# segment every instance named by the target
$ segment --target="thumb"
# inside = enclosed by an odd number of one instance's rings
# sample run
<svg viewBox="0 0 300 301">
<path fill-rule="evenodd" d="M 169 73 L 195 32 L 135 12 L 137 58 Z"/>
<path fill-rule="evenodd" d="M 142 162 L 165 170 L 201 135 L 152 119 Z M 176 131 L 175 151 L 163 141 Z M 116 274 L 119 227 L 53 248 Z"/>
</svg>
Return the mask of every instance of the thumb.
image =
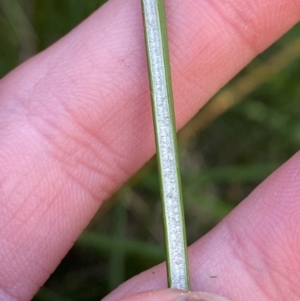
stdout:
<svg viewBox="0 0 300 301">
<path fill-rule="evenodd" d="M 163 290 L 155 290 L 143 292 L 135 295 L 129 296 L 124 297 L 119 301 L 231 301 L 224 297 L 206 292 L 188 292 L 180 290 L 168 289 Z"/>
</svg>

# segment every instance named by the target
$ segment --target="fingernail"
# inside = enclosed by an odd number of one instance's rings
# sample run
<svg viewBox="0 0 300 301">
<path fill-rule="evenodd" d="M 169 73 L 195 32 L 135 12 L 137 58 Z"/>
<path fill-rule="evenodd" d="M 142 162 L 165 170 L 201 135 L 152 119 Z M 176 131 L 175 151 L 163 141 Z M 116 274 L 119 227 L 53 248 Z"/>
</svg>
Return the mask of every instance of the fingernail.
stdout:
<svg viewBox="0 0 300 301">
<path fill-rule="evenodd" d="M 174 301 L 230 301 L 230 300 L 222 296 L 205 292 L 189 292 L 187 293 L 181 293 L 183 294 Z"/>
</svg>

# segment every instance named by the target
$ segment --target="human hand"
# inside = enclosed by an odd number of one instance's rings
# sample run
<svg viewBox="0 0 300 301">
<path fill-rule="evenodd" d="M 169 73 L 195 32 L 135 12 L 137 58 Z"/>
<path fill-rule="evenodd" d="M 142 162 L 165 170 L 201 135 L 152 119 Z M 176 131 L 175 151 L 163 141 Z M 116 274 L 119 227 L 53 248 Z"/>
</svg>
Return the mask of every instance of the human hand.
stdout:
<svg viewBox="0 0 300 301">
<path fill-rule="evenodd" d="M 0 300 L 29 300 L 55 268 L 105 199 L 148 160 L 155 153 L 140 4 L 138 0 L 111 0 L 90 18 L 56 44 L 19 67 L 0 81 L 0 216 L 0 265 Z M 210 233 L 201 239 L 190 248 L 192 290 L 215 292 L 237 301 L 297 300 L 300 296 L 298 285 L 300 276 L 297 262 L 299 250 L 299 210 L 298 173 L 299 155 L 295 155 L 292 159 L 270 177 Z M 175 1 L 166 1 L 168 16 L 170 45 L 178 127 L 183 126 L 215 92 L 254 57 L 266 48 L 299 20 L 300 9 L 298 0 L 250 1 Z M 160 265 L 132 279 L 107 297 L 105 301 L 112 301 L 124 298 L 128 301 L 139 300 L 173 300 L 181 296 L 182 292 L 167 290 L 130 296 L 142 291 L 166 288 L 164 267 Z M 222 277 L 212 283 L 208 277 L 211 267 Z"/>
</svg>

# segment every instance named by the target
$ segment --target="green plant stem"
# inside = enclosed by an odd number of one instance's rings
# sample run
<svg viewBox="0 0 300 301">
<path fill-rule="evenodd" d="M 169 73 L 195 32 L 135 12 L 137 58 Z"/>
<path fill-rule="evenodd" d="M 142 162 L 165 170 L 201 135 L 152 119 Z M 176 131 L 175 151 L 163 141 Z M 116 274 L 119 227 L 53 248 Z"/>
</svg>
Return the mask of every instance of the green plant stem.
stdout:
<svg viewBox="0 0 300 301">
<path fill-rule="evenodd" d="M 174 112 L 168 48 L 164 4 L 163 0 L 142 0 L 145 30 L 146 43 L 151 91 L 156 141 L 161 187 L 161 192 L 163 208 L 168 278 L 169 287 L 180 289 L 189 290 L 189 280 L 184 218 L 178 155 L 177 150 L 177 143 Z"/>
</svg>

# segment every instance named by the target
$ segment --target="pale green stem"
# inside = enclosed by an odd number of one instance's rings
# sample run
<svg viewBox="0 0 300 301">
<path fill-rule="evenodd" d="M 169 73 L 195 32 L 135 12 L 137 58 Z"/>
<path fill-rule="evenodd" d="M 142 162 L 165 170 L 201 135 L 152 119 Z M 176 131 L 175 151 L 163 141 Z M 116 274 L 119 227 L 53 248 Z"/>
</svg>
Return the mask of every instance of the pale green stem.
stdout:
<svg viewBox="0 0 300 301">
<path fill-rule="evenodd" d="M 184 218 L 178 155 L 172 90 L 166 26 L 164 4 L 163 0 L 142 0 L 145 30 L 146 43 L 151 91 L 157 151 L 160 176 L 165 233 L 168 279 L 169 287 L 180 289 L 189 290 L 189 280 Z"/>
</svg>

